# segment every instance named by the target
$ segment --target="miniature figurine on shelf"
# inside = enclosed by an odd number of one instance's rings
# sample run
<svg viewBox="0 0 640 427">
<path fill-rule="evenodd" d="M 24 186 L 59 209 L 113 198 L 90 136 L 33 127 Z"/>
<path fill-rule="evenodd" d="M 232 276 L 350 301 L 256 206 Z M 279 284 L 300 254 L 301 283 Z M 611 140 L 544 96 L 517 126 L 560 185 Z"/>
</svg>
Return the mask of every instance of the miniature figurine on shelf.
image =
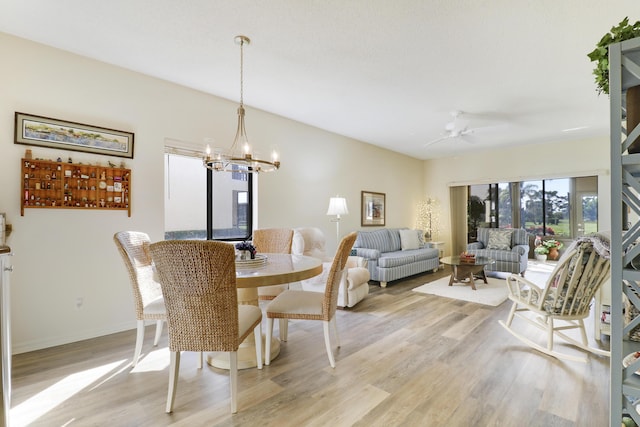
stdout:
<svg viewBox="0 0 640 427">
<path fill-rule="evenodd" d="M 68 163 L 71 164 L 73 163 L 72 159 L 70 156 L 68 159 Z"/>
<path fill-rule="evenodd" d="M 32 158 L 32 150 L 30 149 L 26 149 L 25 154 L 25 159 L 31 160 Z"/>
<path fill-rule="evenodd" d="M 115 163 L 114 163 L 110 161 L 108 161 L 108 165 L 113 168 L 117 167 L 116 166 Z"/>
</svg>

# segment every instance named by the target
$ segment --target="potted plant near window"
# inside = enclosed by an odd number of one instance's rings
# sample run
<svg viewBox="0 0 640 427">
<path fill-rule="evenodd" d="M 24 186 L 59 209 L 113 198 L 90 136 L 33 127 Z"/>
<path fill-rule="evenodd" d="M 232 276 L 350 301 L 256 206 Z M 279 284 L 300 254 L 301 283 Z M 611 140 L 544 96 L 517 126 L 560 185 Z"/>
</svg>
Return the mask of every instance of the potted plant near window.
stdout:
<svg viewBox="0 0 640 427">
<path fill-rule="evenodd" d="M 559 256 L 559 249 L 563 248 L 563 243 L 554 239 L 543 241 L 542 246 L 547 248 L 548 252 L 548 258 L 552 260 L 556 260 Z"/>
<path fill-rule="evenodd" d="M 549 251 L 547 247 L 543 245 L 538 245 L 534 250 L 536 260 L 544 262 L 547 258 L 547 253 L 548 255 Z"/>
<path fill-rule="evenodd" d="M 587 55 L 592 62 L 596 62 L 596 66 L 593 71 L 598 93 L 602 93 L 609 94 L 609 45 L 638 37 L 640 37 L 640 21 L 630 24 L 627 16 L 618 25 L 611 28 L 610 32 L 606 33 L 597 44 L 595 49 Z M 627 132 L 630 133 L 640 121 L 640 86 L 636 86 L 627 89 L 626 96 L 626 108 Z M 628 153 L 636 153 L 640 152 L 640 139 L 632 142 L 628 149 Z"/>
</svg>

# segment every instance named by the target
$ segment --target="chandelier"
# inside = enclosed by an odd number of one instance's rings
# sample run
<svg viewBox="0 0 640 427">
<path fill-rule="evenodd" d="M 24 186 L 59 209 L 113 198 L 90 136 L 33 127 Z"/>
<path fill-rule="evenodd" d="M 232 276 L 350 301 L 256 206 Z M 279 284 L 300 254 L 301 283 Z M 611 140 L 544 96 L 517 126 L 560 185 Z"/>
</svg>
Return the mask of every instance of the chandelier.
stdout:
<svg viewBox="0 0 640 427">
<path fill-rule="evenodd" d="M 233 143 L 228 151 L 217 150 L 212 155 L 210 146 L 207 145 L 205 154 L 203 158 L 203 165 L 208 169 L 218 172 L 231 172 L 248 173 L 271 172 L 279 169 L 280 165 L 276 151 L 273 152 L 271 161 L 263 160 L 253 157 L 246 132 L 244 123 L 245 111 L 243 101 L 243 48 L 245 44 L 250 44 L 250 39 L 244 35 L 239 35 L 234 38 L 236 43 L 240 45 L 240 104 L 237 110 L 238 116 L 238 121 L 236 134 Z"/>
</svg>

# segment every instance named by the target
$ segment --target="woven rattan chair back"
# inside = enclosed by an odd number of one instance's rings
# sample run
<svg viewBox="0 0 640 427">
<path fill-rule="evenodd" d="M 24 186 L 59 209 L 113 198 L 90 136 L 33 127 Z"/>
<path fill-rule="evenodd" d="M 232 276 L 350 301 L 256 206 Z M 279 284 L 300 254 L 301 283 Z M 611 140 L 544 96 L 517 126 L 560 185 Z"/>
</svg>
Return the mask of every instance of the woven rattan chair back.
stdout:
<svg viewBox="0 0 640 427">
<path fill-rule="evenodd" d="M 146 233 L 133 231 L 123 231 L 115 233 L 113 239 L 127 269 L 134 298 L 137 328 L 136 339 L 132 364 L 135 368 L 141 355 L 145 332 L 145 321 L 156 320 L 156 331 L 153 345 L 157 346 L 161 336 L 164 322 L 166 318 L 166 311 L 160 284 L 155 279 L 152 260 L 149 250 L 150 239 Z"/>
<path fill-rule="evenodd" d="M 252 242 L 258 253 L 279 253 L 290 254 L 291 252 L 293 237 L 293 229 L 279 228 L 271 228 L 267 229 L 254 229 Z M 258 288 L 257 292 L 260 300 L 271 300 L 281 293 L 289 288 L 288 284 L 269 286 Z M 286 320 L 280 323 L 281 334 L 286 341 Z"/>
<path fill-rule="evenodd" d="M 123 260 L 127 269 L 132 287 L 136 317 L 139 320 L 165 320 L 165 315 L 159 315 L 145 314 L 144 307 L 162 295 L 161 285 L 154 278 L 152 260 L 149 250 L 150 239 L 146 233 L 133 231 L 121 231 L 114 234 L 114 241 Z"/>
<path fill-rule="evenodd" d="M 292 242 L 294 233 L 293 229 L 279 228 L 271 228 L 269 229 L 257 229 L 253 231 L 253 237 L 252 241 L 258 253 L 283 253 L 287 254 L 291 253 Z"/>
<path fill-rule="evenodd" d="M 324 320 L 330 320 L 334 315 L 337 309 L 337 305 L 340 283 L 344 274 L 346 274 L 346 264 L 352 248 L 358 234 L 354 232 L 344 237 L 341 241 L 338 248 L 327 277 L 327 283 L 325 289 L 325 297 L 323 303 L 323 314 Z"/>
<path fill-rule="evenodd" d="M 240 345 L 235 266 L 235 252 L 233 246 L 226 243 L 210 241 L 162 241 L 150 245 L 150 249 L 160 280 L 165 300 L 169 333 L 169 349 L 174 352 L 179 351 L 236 351 Z"/>
</svg>

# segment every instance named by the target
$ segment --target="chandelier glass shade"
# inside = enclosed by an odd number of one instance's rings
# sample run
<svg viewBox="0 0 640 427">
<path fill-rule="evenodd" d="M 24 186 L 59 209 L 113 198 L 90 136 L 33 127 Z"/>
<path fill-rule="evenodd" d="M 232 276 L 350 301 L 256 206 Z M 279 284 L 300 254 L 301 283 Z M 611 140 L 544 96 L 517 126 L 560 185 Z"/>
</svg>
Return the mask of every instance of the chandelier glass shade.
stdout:
<svg viewBox="0 0 640 427">
<path fill-rule="evenodd" d="M 245 127 L 245 110 L 243 100 L 243 48 L 245 44 L 250 44 L 250 39 L 244 35 L 235 36 L 235 42 L 240 45 L 240 104 L 237 110 L 238 117 L 237 130 L 233 143 L 229 150 L 215 149 L 212 154 L 211 147 L 207 145 L 205 154 L 203 158 L 203 165 L 208 169 L 218 172 L 231 172 L 250 173 L 269 172 L 276 171 L 280 166 L 277 153 L 273 151 L 271 156 L 271 160 L 263 160 L 253 156 L 251 150 Z"/>
</svg>

